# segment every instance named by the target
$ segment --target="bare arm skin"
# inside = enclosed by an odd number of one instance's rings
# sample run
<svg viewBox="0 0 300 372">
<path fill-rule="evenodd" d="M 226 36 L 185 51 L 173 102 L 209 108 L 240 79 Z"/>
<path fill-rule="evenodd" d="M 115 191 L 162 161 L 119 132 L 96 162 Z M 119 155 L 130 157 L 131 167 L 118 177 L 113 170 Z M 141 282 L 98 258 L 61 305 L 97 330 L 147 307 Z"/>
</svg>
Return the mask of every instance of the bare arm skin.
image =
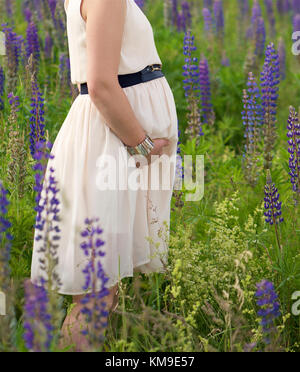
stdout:
<svg viewBox="0 0 300 372">
<path fill-rule="evenodd" d="M 93 102 L 105 118 L 109 126 L 116 135 L 126 144 L 130 146 L 135 146 L 143 141 L 145 137 L 145 132 L 136 117 L 128 100 L 119 83 L 117 78 L 125 19 L 126 9 L 126 2 L 122 0 L 85 0 L 82 5 L 85 9 L 86 25 L 87 49 L 87 82 L 90 96 Z"/>
<path fill-rule="evenodd" d="M 145 139 L 145 131 L 137 119 L 125 93 L 120 85 L 117 79 L 125 20 L 126 10 L 126 0 L 82 0 L 81 7 L 81 13 L 86 23 L 87 59 L 87 81 L 90 98 L 106 120 L 107 124 L 116 135 L 120 138 L 122 142 L 129 146 L 135 146 L 140 143 Z M 150 154 L 161 154 L 162 147 L 168 145 L 168 139 L 155 139 L 155 147 Z"/>
</svg>

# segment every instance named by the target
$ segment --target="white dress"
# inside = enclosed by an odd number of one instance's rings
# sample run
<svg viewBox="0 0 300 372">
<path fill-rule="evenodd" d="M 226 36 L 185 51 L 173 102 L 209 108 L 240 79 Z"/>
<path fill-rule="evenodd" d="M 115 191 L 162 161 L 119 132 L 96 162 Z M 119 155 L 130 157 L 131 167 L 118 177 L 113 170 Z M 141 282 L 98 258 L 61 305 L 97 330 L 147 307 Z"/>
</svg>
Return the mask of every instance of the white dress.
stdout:
<svg viewBox="0 0 300 372">
<path fill-rule="evenodd" d="M 133 271 L 139 271 L 144 273 L 163 272 L 164 268 L 162 261 L 166 262 L 168 247 L 163 236 L 159 236 L 159 230 L 164 229 L 164 220 L 170 225 L 170 205 L 175 178 L 177 142 L 178 138 L 178 121 L 174 97 L 165 76 L 123 89 L 138 120 L 151 138 L 168 138 L 171 144 L 164 148 L 164 152 L 173 160 L 170 164 L 170 178 L 172 187 L 162 189 L 162 177 L 159 178 L 159 189 L 129 189 L 101 190 L 97 181 L 101 175 L 98 158 L 104 155 L 112 155 L 116 160 L 116 168 L 128 177 L 138 168 L 126 167 L 129 157 L 126 151 L 119 157 L 120 149 L 125 150 L 124 144 L 110 129 L 105 120 L 88 95 L 78 95 L 71 107 L 53 144 L 52 152 L 54 159 L 49 161 L 46 173 L 46 178 L 51 165 L 55 170 L 55 177 L 58 182 L 60 206 L 60 238 L 57 251 L 58 263 L 56 270 L 62 284 L 58 292 L 62 294 L 77 295 L 85 293 L 83 289 L 85 281 L 83 272 L 88 260 L 80 246 L 82 239 L 80 233 L 85 227 L 84 222 L 86 218 L 98 217 L 103 232 L 100 238 L 106 243 L 102 247 L 106 255 L 101 258 L 104 270 L 109 279 L 105 286 L 112 287 L 121 278 L 133 276 Z M 126 10 L 126 18 L 122 44 L 119 74 L 126 74 L 140 71 L 149 64 L 161 63 L 155 44 L 152 27 L 146 16 L 134 0 L 125 0 L 127 5 Z M 80 13 L 81 0 L 69 0 L 68 8 L 65 3 L 71 72 L 71 80 L 73 84 L 86 82 L 86 24 Z M 39 259 L 43 258 L 39 248 L 42 243 L 35 240 L 31 268 L 31 280 L 35 282 L 46 273 L 41 270 Z M 143 176 L 148 176 L 149 186 L 151 181 L 150 167 L 142 167 Z M 35 229 L 35 238 L 39 232 Z"/>
</svg>

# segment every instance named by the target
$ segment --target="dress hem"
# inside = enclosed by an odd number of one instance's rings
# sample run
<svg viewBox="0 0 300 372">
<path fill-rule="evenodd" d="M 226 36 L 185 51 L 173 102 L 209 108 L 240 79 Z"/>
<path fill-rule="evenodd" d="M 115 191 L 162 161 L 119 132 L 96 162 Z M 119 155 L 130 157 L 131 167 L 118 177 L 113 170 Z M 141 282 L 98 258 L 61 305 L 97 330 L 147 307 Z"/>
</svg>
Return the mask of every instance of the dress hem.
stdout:
<svg viewBox="0 0 300 372">
<path fill-rule="evenodd" d="M 143 261 L 133 266 L 132 272 L 123 274 L 122 276 L 110 286 L 110 288 L 115 286 L 118 282 L 127 277 L 134 277 L 134 269 L 151 262 L 151 260 L 146 260 L 148 261 Z M 80 292 L 72 293 L 68 293 L 60 291 L 57 291 L 58 294 L 62 295 L 66 295 L 75 296 L 84 295 L 90 293 L 91 291 Z M 164 273 L 164 271 L 156 271 L 154 270 L 150 272 L 144 273 L 143 271 L 139 270 L 136 271 L 139 272 L 146 274 L 144 275 L 149 275 L 149 274 L 158 272 L 159 273 Z"/>
</svg>

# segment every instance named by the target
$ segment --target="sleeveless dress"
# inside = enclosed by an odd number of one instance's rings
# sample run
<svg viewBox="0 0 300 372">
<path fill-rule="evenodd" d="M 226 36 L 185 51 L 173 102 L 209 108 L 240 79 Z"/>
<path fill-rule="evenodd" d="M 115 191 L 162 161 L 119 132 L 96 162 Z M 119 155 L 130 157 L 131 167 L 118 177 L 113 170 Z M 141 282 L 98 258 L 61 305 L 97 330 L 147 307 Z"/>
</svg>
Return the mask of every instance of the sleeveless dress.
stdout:
<svg viewBox="0 0 300 372">
<path fill-rule="evenodd" d="M 126 151 L 119 157 L 120 149 L 125 150 L 124 144 L 110 129 L 100 111 L 96 108 L 89 95 L 77 95 L 55 139 L 51 152 L 54 156 L 54 160 L 49 160 L 46 172 L 46 179 L 51 165 L 54 169 L 59 191 L 58 195 L 60 214 L 60 240 L 56 241 L 58 262 L 56 271 L 61 283 L 58 294 L 77 295 L 87 293 L 83 289 L 85 278 L 83 271 L 88 261 L 80 245 L 84 241 L 80 234 L 85 228 L 84 222 L 86 218 L 99 217 L 98 223 L 103 231 L 100 237 L 105 243 L 101 249 L 106 253 L 101 259 L 102 266 L 109 279 L 105 286 L 109 288 L 125 277 L 132 277 L 135 270 L 147 274 L 154 272 L 164 272 L 164 264 L 167 258 L 168 248 L 166 241 L 169 235 L 170 213 L 171 198 L 175 180 L 178 133 L 178 121 L 174 97 L 167 80 L 164 76 L 150 81 L 127 87 L 123 89 L 136 116 L 142 126 L 151 138 L 168 138 L 171 143 L 162 152 L 171 158 L 170 179 L 172 187 L 163 189 L 161 176 L 159 180 L 159 188 L 116 189 L 101 190 L 96 181 L 102 171 L 99 165 L 99 157 L 107 155 L 115 157 L 117 170 L 128 177 L 138 168 L 126 167 L 129 157 Z M 119 69 L 119 74 L 126 74 L 140 71 L 149 64 L 162 63 L 156 49 L 152 26 L 143 12 L 133 0 L 126 0 L 126 14 Z M 69 0 L 68 6 L 65 5 L 71 73 L 71 80 L 73 84 L 86 82 L 87 59 L 86 46 L 86 24 L 81 14 L 81 0 Z M 34 239 L 31 273 L 32 282 L 37 283 L 40 277 L 45 277 L 45 272 L 40 267 L 40 259 L 45 259 L 39 249 L 42 243 Z M 150 167 L 141 167 L 142 176 L 151 184 L 151 174 Z M 40 232 L 35 230 L 35 237 Z"/>
</svg>

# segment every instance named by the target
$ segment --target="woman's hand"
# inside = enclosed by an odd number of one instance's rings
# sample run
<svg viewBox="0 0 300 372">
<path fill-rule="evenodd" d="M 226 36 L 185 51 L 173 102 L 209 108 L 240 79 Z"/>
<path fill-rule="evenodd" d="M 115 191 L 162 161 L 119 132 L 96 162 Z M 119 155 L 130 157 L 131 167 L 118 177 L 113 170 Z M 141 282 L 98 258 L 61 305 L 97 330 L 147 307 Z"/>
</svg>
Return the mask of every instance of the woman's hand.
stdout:
<svg viewBox="0 0 300 372">
<path fill-rule="evenodd" d="M 146 158 L 148 162 L 148 166 L 151 162 L 151 156 L 154 155 L 159 155 L 159 156 L 163 154 L 163 148 L 169 145 L 170 141 L 168 139 L 164 138 L 156 138 L 152 140 L 154 144 L 154 147 L 150 153 Z M 140 167 L 140 162 L 136 162 L 137 169 L 138 168 Z"/>
</svg>

